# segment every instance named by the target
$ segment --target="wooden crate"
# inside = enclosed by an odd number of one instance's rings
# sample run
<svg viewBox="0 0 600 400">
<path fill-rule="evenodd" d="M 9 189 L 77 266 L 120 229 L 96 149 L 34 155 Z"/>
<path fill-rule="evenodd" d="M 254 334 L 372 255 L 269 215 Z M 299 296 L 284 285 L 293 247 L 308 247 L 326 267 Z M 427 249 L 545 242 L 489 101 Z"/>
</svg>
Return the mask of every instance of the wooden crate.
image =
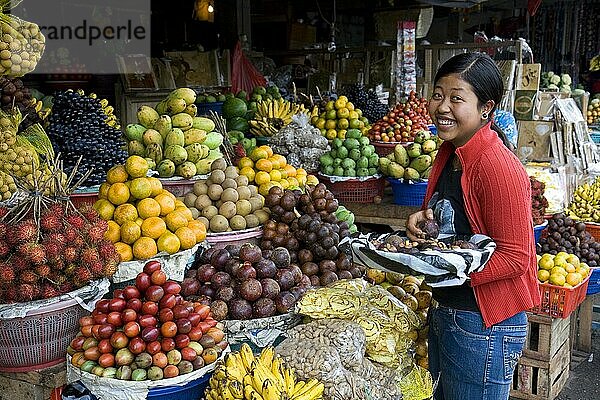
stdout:
<svg viewBox="0 0 600 400">
<path fill-rule="evenodd" d="M 553 357 L 548 361 L 538 360 L 526 357 L 521 357 L 516 367 L 510 394 L 512 398 L 531 400 L 552 400 L 556 398 L 563 388 L 569 376 L 570 356 L 570 341 L 567 339 Z"/>
<path fill-rule="evenodd" d="M 23 373 L 3 372 L 0 373 L 0 400 L 47 400 L 51 398 L 51 394 L 57 389 L 66 384 L 66 361 L 62 363 L 45 369 Z"/>
<path fill-rule="evenodd" d="M 548 361 L 552 359 L 565 342 L 569 340 L 571 321 L 567 319 L 554 318 L 549 316 L 531 313 L 527 313 L 528 321 L 528 328 L 526 341 L 522 356 L 533 359 L 544 361 Z"/>
</svg>

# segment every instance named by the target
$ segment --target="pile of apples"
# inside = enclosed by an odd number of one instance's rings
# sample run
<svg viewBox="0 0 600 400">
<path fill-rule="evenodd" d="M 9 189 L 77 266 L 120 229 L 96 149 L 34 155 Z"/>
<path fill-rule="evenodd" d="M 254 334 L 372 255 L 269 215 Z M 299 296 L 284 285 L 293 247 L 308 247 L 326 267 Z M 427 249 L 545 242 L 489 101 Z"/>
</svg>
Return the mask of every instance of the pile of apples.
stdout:
<svg viewBox="0 0 600 400">
<path fill-rule="evenodd" d="M 80 333 L 71 342 L 68 349 L 72 364 L 84 371 L 103 377 L 139 381 L 169 378 L 188 373 L 215 362 L 227 345 L 221 324 L 212 317 L 209 306 L 183 300 L 180 284 L 167 278 L 158 261 L 149 261 L 136 278 L 135 284 L 114 291 L 113 298 L 98 301 L 92 314 L 79 319 Z"/>
</svg>

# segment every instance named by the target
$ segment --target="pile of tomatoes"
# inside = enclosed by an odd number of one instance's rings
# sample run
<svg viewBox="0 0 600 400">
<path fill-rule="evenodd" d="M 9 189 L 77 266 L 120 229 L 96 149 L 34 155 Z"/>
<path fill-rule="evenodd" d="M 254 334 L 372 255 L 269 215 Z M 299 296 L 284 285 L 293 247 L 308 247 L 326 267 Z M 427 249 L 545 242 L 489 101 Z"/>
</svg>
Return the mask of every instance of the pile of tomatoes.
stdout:
<svg viewBox="0 0 600 400">
<path fill-rule="evenodd" d="M 413 142 L 416 132 L 422 129 L 427 129 L 427 125 L 432 124 L 432 120 L 428 113 L 427 108 L 428 101 L 424 98 L 420 98 L 413 92 L 411 92 L 405 102 L 400 102 L 386 115 L 381 119 L 374 123 L 368 132 L 368 136 L 371 141 L 380 142 Z"/>
</svg>

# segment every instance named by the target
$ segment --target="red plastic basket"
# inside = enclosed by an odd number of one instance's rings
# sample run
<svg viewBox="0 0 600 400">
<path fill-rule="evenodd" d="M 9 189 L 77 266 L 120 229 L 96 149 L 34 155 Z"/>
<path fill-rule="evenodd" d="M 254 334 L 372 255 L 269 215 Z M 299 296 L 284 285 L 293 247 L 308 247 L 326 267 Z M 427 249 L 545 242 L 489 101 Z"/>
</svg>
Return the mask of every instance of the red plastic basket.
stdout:
<svg viewBox="0 0 600 400">
<path fill-rule="evenodd" d="M 367 180 L 352 179 L 341 181 L 333 182 L 326 176 L 319 174 L 319 180 L 325 184 L 339 202 L 360 203 L 372 203 L 377 195 L 378 196 L 383 197 L 383 193 L 385 186 L 385 181 L 382 177 L 366 179 Z"/>
<path fill-rule="evenodd" d="M 586 227 L 586 231 L 587 231 L 593 236 L 596 241 L 600 241 L 600 224 L 587 222 L 585 223 Z"/>
<path fill-rule="evenodd" d="M 572 288 L 568 288 L 552 285 L 548 283 L 540 283 L 539 286 L 541 298 L 541 303 L 538 307 L 534 307 L 531 311 L 540 314 L 548 315 L 557 318 L 566 318 L 582 303 L 586 296 L 588 284 L 590 279 L 591 272 L 580 284 Z"/>
<path fill-rule="evenodd" d="M 406 147 L 407 146 L 413 143 L 414 142 L 380 142 L 372 141 L 371 144 L 375 147 L 375 151 L 380 157 L 384 157 L 394 152 L 394 149 L 397 144 L 401 144 Z"/>
<path fill-rule="evenodd" d="M 81 206 L 86 204 L 93 205 L 98 199 L 98 194 L 97 192 L 93 192 L 91 193 L 74 193 L 70 195 L 70 199 L 73 204 L 77 207 L 81 207 Z"/>
<path fill-rule="evenodd" d="M 197 180 L 187 180 L 183 179 L 177 180 L 168 180 L 160 179 L 161 182 L 164 189 L 168 191 L 177 197 L 182 197 L 189 192 L 193 191 L 193 187 Z"/>
<path fill-rule="evenodd" d="M 79 329 L 79 319 L 89 313 L 78 304 L 75 299 L 65 301 L 42 307 L 22 318 L 0 319 L 0 372 L 26 372 L 49 367 L 64 362 L 67 346 L 76 335 Z"/>
</svg>

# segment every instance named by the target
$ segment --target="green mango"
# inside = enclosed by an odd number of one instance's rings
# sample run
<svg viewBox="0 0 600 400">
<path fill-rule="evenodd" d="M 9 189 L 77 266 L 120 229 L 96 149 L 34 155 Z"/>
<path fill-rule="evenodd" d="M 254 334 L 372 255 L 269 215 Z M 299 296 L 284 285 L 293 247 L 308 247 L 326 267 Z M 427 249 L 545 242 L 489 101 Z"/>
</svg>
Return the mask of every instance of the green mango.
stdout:
<svg viewBox="0 0 600 400">
<path fill-rule="evenodd" d="M 140 124 L 128 124 L 125 129 L 125 136 L 127 140 L 133 140 L 141 142 L 143 141 L 143 134 L 146 130 L 147 128 Z"/>
<path fill-rule="evenodd" d="M 428 154 L 436 150 L 437 148 L 437 144 L 435 140 L 429 139 L 428 139 L 421 145 L 423 153 Z"/>
<path fill-rule="evenodd" d="M 166 113 L 170 115 L 175 115 L 181 113 L 186 109 L 187 105 L 186 101 L 184 99 L 178 98 L 169 98 L 166 102 Z"/>
<path fill-rule="evenodd" d="M 184 134 L 182 130 L 177 128 L 173 128 L 167 135 L 165 139 L 163 145 L 164 143 L 165 148 L 172 145 L 178 145 L 183 147 L 185 143 L 184 136 Z"/>
<path fill-rule="evenodd" d="M 194 104 L 189 104 L 185 109 L 183 112 L 191 116 L 191 117 L 195 117 L 197 113 L 197 106 Z"/>
<path fill-rule="evenodd" d="M 187 105 L 194 104 L 196 99 L 196 93 L 193 89 L 189 88 L 179 88 L 174 90 L 170 93 L 168 97 L 171 98 L 178 98 L 183 99 L 186 103 Z"/>
<path fill-rule="evenodd" d="M 163 158 L 163 153 L 161 145 L 156 143 L 152 143 L 146 147 L 146 150 L 145 157 L 149 158 L 153 160 L 155 164 L 158 164 Z"/>
<path fill-rule="evenodd" d="M 163 156 L 167 159 L 171 160 L 175 165 L 181 164 L 186 161 L 188 156 L 186 150 L 182 146 L 178 145 L 171 145 L 167 147 L 166 146 Z"/>
<path fill-rule="evenodd" d="M 416 158 L 422 154 L 421 151 L 421 145 L 418 143 L 413 143 L 408 146 L 406 150 L 409 158 L 412 159 Z"/>
<path fill-rule="evenodd" d="M 138 122 L 142 125 L 147 128 L 152 128 L 156 122 L 159 119 L 159 115 L 157 111 L 150 107 L 144 105 L 139 107 L 137 112 L 137 116 Z"/>
<path fill-rule="evenodd" d="M 212 164 L 214 160 L 206 159 L 199 159 L 195 164 L 197 170 L 197 174 L 204 175 L 208 174 L 211 170 L 211 164 Z"/>
<path fill-rule="evenodd" d="M 198 143 L 193 143 L 193 144 L 186 146 L 185 149 L 188 155 L 188 161 L 194 162 L 194 163 L 201 159 L 204 153 L 203 150 L 202 145 Z M 206 156 L 207 154 L 208 156 L 208 150 L 207 152 Z"/>
<path fill-rule="evenodd" d="M 418 171 L 410 167 L 406 167 L 404 171 L 404 179 L 407 180 L 411 180 L 415 181 L 420 179 L 420 175 Z"/>
<path fill-rule="evenodd" d="M 172 123 L 173 127 L 175 127 L 179 128 L 184 131 L 189 129 L 193 127 L 193 117 L 186 113 L 182 112 L 172 116 Z"/>
<path fill-rule="evenodd" d="M 392 159 L 403 167 L 407 167 L 409 165 L 410 161 L 409 156 L 406 149 L 403 145 L 399 144 L 395 146 L 393 156 L 392 154 Z"/>
<path fill-rule="evenodd" d="M 414 138 L 415 143 L 423 144 L 425 141 L 430 139 L 431 138 L 431 134 L 429 131 L 421 129 L 416 134 Z"/>
<path fill-rule="evenodd" d="M 393 178 L 399 179 L 404 177 L 405 171 L 404 166 L 403 168 L 400 164 L 393 162 L 391 162 L 387 169 L 388 171 L 388 175 Z"/>
<path fill-rule="evenodd" d="M 196 166 L 193 162 L 189 161 L 187 161 L 177 166 L 176 169 L 175 173 L 179 176 L 184 177 L 182 178 L 188 179 L 196 175 L 197 170 Z"/>
<path fill-rule="evenodd" d="M 135 140 L 132 140 L 128 142 L 128 153 L 129 155 L 133 155 L 144 156 L 145 154 L 145 147 L 143 143 L 139 141 Z"/>
<path fill-rule="evenodd" d="M 153 129 L 159 132 L 163 138 L 163 140 L 164 140 L 173 127 L 172 128 L 172 124 L 171 117 L 168 115 L 161 115 L 157 121 L 156 122 Z"/>
<path fill-rule="evenodd" d="M 215 129 L 215 125 L 213 121 L 211 119 L 203 117 L 194 117 L 193 120 L 192 127 L 198 129 L 203 130 L 207 132 L 211 132 Z"/>
<path fill-rule="evenodd" d="M 431 166 L 432 160 L 431 162 L 431 157 L 428 155 L 422 155 L 412 160 L 410 164 L 410 167 L 415 169 L 416 170 L 420 173 L 424 172 L 425 170 Z"/>
<path fill-rule="evenodd" d="M 176 166 L 175 165 L 172 161 L 168 159 L 163 159 L 157 166 L 157 170 L 159 174 L 160 177 L 172 177 L 175 173 Z"/>
<path fill-rule="evenodd" d="M 391 161 L 387 158 L 383 157 L 379 159 L 379 167 L 383 174 L 387 176 L 391 176 L 391 174 L 389 172 L 389 166 L 391 165 L 392 161 Z"/>
<path fill-rule="evenodd" d="M 202 143 L 206 139 L 207 133 L 206 131 L 200 129 L 193 128 L 186 130 L 184 133 L 184 145 L 187 146 L 196 143 Z"/>
<path fill-rule="evenodd" d="M 143 143 L 147 146 L 153 143 L 160 144 L 162 145 L 163 141 L 163 139 L 159 132 L 153 129 L 148 129 L 144 132 L 143 137 Z"/>
</svg>

